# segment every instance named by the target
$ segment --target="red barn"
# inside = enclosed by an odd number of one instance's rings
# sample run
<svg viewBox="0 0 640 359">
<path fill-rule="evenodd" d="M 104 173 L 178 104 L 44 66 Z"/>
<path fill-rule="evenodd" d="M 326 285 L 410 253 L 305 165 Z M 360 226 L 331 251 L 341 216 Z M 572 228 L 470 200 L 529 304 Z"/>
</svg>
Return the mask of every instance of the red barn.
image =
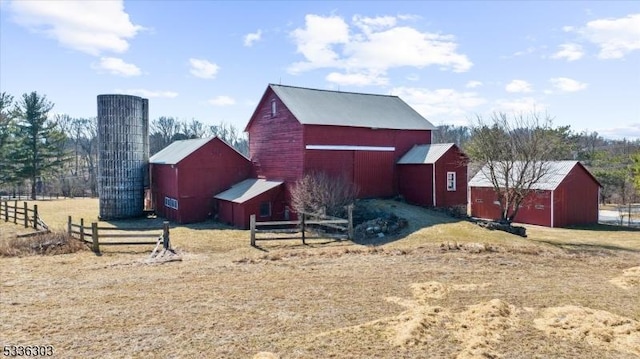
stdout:
<svg viewBox="0 0 640 359">
<path fill-rule="evenodd" d="M 553 227 L 561 227 L 575 225 L 592 224 L 598 222 L 598 207 L 600 183 L 596 180 L 584 166 L 577 161 L 550 161 L 548 171 L 534 187 L 532 192 L 524 201 L 514 221 L 524 223 Z M 469 192 L 471 216 L 488 219 L 500 219 L 500 212 L 497 197 L 489 179 L 485 173 L 489 173 L 487 169 L 483 167 L 469 182 Z"/>
<path fill-rule="evenodd" d="M 467 166 L 468 158 L 454 143 L 444 144 L 416 145 L 398 160 L 399 193 L 410 203 L 426 206 L 441 207 L 466 206 L 467 202 Z"/>
<path fill-rule="evenodd" d="M 162 217 L 181 223 L 191 223 L 204 220 L 215 212 L 215 202 L 212 196 L 251 175 L 251 162 L 244 156 L 219 138 L 210 138 L 179 141 L 174 142 L 150 158 L 151 188 L 156 213 Z"/>
<path fill-rule="evenodd" d="M 269 198 L 269 205 L 261 197 L 260 201 L 250 196 L 263 196 L 263 192 L 257 191 L 221 193 L 215 196 L 220 204 L 219 219 L 229 223 L 245 223 L 251 213 L 259 214 L 255 203 L 263 201 L 262 208 L 270 205 L 271 211 L 268 216 L 260 216 L 257 220 L 280 219 L 288 217 L 291 185 L 308 173 L 323 172 L 336 177 L 344 177 L 359 187 L 359 197 L 389 197 L 399 194 L 399 183 L 409 187 L 413 181 L 424 181 L 425 173 L 408 171 L 400 178 L 401 171 L 398 162 L 414 145 L 429 145 L 431 141 L 431 131 L 436 128 L 397 96 L 356 93 L 313 89 L 270 84 L 266 89 L 247 125 L 245 130 L 249 135 L 249 145 L 253 182 L 244 186 L 257 186 L 261 188 L 268 182 L 281 183 L 282 195 L 264 195 Z M 460 202 L 459 198 L 446 190 L 446 181 L 438 173 L 435 192 L 440 200 L 428 204 L 446 205 Z M 466 168 L 456 168 L 456 195 L 467 197 L 464 184 Z M 451 162 L 457 147 L 450 154 L 443 154 L 443 163 Z M 434 194 L 434 189 L 430 187 L 424 190 Z M 441 165 L 435 165 L 434 169 L 440 170 Z"/>
</svg>

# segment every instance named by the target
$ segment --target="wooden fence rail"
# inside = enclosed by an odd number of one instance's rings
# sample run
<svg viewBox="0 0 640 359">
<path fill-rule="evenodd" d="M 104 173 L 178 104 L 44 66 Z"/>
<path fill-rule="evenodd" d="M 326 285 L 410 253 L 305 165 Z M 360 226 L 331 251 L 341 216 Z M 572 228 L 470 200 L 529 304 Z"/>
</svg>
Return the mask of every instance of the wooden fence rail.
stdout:
<svg viewBox="0 0 640 359">
<path fill-rule="evenodd" d="M 79 224 L 73 223 L 72 217 L 68 216 L 67 231 L 71 236 L 91 245 L 92 249 L 95 253 L 100 253 L 100 246 L 111 245 L 156 245 L 162 241 L 163 248 L 167 250 L 170 249 L 170 244 L 169 221 L 163 221 L 162 234 L 158 235 L 154 234 L 140 233 L 124 233 L 127 232 L 132 232 L 132 229 L 128 229 L 108 227 L 99 227 L 97 222 L 93 222 L 89 225 L 85 225 L 85 221 L 82 217 Z M 133 239 L 138 238 L 155 238 L 155 241 L 142 241 L 138 240 L 130 241 L 100 241 L 106 239 L 112 239 L 115 238 Z M 150 229 L 135 229 L 138 231 L 144 231 Z"/>
<path fill-rule="evenodd" d="M 40 218 L 37 204 L 33 204 L 33 208 L 29 208 L 28 203 L 24 201 L 20 207 L 17 200 L 12 201 L 2 200 L 0 203 L 0 218 L 4 219 L 5 222 L 11 222 L 22 225 L 26 228 L 32 228 L 36 230 L 36 234 L 42 232 L 49 232 L 49 229 L 45 222 Z M 31 233 L 26 235 L 32 235 Z"/>
<path fill-rule="evenodd" d="M 306 213 L 299 213 L 299 220 L 295 221 L 279 221 L 257 222 L 255 214 L 250 216 L 250 240 L 251 246 L 255 246 L 257 241 L 274 240 L 295 239 L 300 238 L 303 244 L 306 244 L 306 239 L 311 238 L 324 238 L 336 235 L 328 235 L 312 237 L 308 237 L 306 233 L 309 229 L 308 225 L 314 225 L 326 227 L 345 232 L 348 239 L 353 239 L 354 234 L 353 225 L 353 205 L 347 206 L 348 219 L 327 216 L 317 217 L 319 216 Z M 292 235 L 273 237 L 257 238 L 257 233 L 288 233 Z M 277 228 L 263 229 L 266 227 L 290 227 L 288 228 Z M 344 237 L 344 234 L 340 236 Z"/>
</svg>

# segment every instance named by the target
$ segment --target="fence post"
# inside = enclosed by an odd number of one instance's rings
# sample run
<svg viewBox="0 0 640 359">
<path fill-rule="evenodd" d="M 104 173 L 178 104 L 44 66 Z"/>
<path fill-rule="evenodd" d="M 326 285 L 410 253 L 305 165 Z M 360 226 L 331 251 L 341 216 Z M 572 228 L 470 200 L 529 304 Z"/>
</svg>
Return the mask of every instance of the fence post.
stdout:
<svg viewBox="0 0 640 359">
<path fill-rule="evenodd" d="M 4 208 L 5 222 L 8 222 L 8 218 L 9 218 L 8 214 L 8 210 L 9 206 L 8 205 L 8 201 L 4 201 Z"/>
<path fill-rule="evenodd" d="M 250 217 L 250 240 L 251 246 L 255 246 L 255 241 L 256 233 L 255 235 L 256 227 L 256 218 L 255 214 L 252 214 Z"/>
<path fill-rule="evenodd" d="M 38 230 L 38 208 L 37 204 L 34 204 L 33 215 L 33 228 L 37 230 Z"/>
<path fill-rule="evenodd" d="M 72 236 L 72 217 L 70 216 L 68 216 L 67 227 L 67 232 L 69 236 Z"/>
<path fill-rule="evenodd" d="M 17 224 L 17 218 L 18 204 L 17 206 L 18 201 L 16 200 L 14 200 L 14 224 Z"/>
<path fill-rule="evenodd" d="M 163 224 L 163 248 L 167 251 L 170 247 L 169 228 L 169 223 L 168 221 L 164 221 Z"/>
<path fill-rule="evenodd" d="M 351 204 L 347 206 L 348 214 L 348 238 L 351 240 L 353 240 L 354 236 L 353 217 L 353 204 Z"/>
<path fill-rule="evenodd" d="M 80 238 L 83 242 L 84 240 L 84 218 L 81 218 L 80 221 Z"/>
<path fill-rule="evenodd" d="M 303 211 L 301 219 L 301 228 L 302 234 L 301 239 L 302 237 L 302 243 L 305 244 L 306 244 L 305 237 L 305 227 L 306 227 L 305 223 L 306 217 L 306 215 Z"/>
<path fill-rule="evenodd" d="M 28 228 L 28 207 L 27 202 L 23 202 L 24 218 L 24 227 L 27 228 Z"/>
<path fill-rule="evenodd" d="M 91 226 L 92 230 L 92 249 L 96 254 L 100 253 L 99 245 L 98 226 L 97 222 L 92 222 Z"/>
</svg>

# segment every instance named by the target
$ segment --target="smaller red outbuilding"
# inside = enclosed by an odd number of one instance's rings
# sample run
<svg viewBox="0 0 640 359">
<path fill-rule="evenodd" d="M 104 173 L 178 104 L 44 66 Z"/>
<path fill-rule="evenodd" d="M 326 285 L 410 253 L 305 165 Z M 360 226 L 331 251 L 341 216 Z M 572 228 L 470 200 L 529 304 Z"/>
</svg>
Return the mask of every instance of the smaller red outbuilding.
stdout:
<svg viewBox="0 0 640 359">
<path fill-rule="evenodd" d="M 247 158 L 225 142 L 217 137 L 210 138 L 176 141 L 171 144 L 150 158 L 151 188 L 155 211 L 160 216 L 179 223 L 192 223 L 205 220 L 216 212 L 214 195 L 251 175 L 251 162 Z"/>
<path fill-rule="evenodd" d="M 275 218 L 287 218 L 285 211 L 283 181 L 269 181 L 262 179 L 247 179 L 234 185 L 229 189 L 216 195 L 215 198 L 218 202 L 218 209 L 219 221 L 225 222 L 239 228 L 248 228 L 250 224 L 250 215 L 256 214 L 256 221 L 269 221 Z"/>
<path fill-rule="evenodd" d="M 416 145 L 397 161 L 399 193 L 410 203 L 432 207 L 444 207 L 463 206 L 467 204 L 467 156 L 453 143 L 445 144 Z"/>
<path fill-rule="evenodd" d="M 530 194 L 525 199 L 515 218 L 515 222 L 554 227 L 561 227 L 575 225 L 593 224 L 598 222 L 599 200 L 599 190 L 601 185 L 579 161 L 549 161 L 547 165 L 546 173 L 533 187 Z M 486 174 L 490 172 L 485 166 L 469 181 L 470 203 L 471 216 L 487 219 L 499 219 L 501 214 L 496 194 L 490 180 Z"/>
</svg>

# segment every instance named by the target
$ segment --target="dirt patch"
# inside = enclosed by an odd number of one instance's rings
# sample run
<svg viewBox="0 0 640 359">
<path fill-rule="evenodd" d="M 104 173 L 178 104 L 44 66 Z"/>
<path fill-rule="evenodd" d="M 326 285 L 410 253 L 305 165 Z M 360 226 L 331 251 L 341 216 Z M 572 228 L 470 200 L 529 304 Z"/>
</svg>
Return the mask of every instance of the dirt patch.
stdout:
<svg viewBox="0 0 640 359">
<path fill-rule="evenodd" d="M 548 308 L 541 311 L 541 317 L 534 320 L 535 327 L 550 336 L 577 341 L 583 341 L 600 348 L 607 350 L 617 350 L 623 352 L 640 355 L 640 322 L 605 311 L 576 306 L 565 306 Z"/>
<path fill-rule="evenodd" d="M 281 358 L 277 355 L 273 353 L 269 352 L 260 352 L 253 356 L 253 359 L 278 359 Z"/>
<path fill-rule="evenodd" d="M 640 266 L 637 267 L 632 267 L 624 270 L 622 275 L 614 278 L 610 280 L 610 284 L 611 283 L 621 288 L 626 289 L 630 289 L 636 287 L 640 287 Z"/>
</svg>

